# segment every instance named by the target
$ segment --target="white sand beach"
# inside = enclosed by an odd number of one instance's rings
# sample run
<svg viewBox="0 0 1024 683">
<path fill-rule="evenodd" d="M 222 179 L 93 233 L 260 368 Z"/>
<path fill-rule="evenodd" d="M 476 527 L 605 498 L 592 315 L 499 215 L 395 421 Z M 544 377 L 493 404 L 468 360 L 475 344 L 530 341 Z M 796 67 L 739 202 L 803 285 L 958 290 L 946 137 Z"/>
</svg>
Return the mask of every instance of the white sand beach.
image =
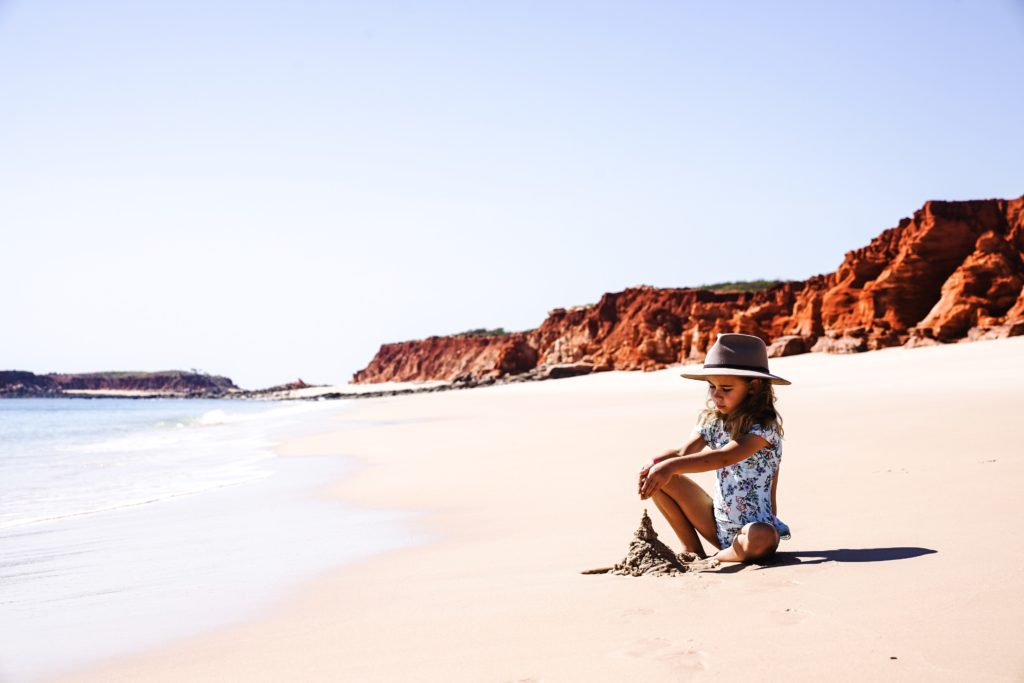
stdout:
<svg viewBox="0 0 1024 683">
<path fill-rule="evenodd" d="M 849 356 L 811 354 L 771 360 L 772 371 L 794 382 L 777 390 L 785 435 L 778 513 L 794 530 L 773 564 L 654 578 L 582 575 L 579 571 L 620 561 L 644 508 L 649 509 L 662 540 L 680 546 L 652 504 L 636 495 L 636 472 L 653 454 L 683 443 L 703 402 L 704 384 L 679 378 L 679 367 L 651 373 L 614 372 L 562 380 L 363 400 L 345 415 L 375 426 L 303 437 L 282 445 L 279 453 L 293 458 L 345 453 L 368 465 L 324 492 L 367 507 L 422 512 L 412 523 L 432 541 L 336 569 L 300 587 L 258 618 L 64 677 L 61 681 L 631 681 L 848 680 L 995 681 L 1024 679 L 1018 629 L 1024 604 L 1024 549 L 1019 542 L 1024 513 L 1018 494 L 1024 475 L 1024 452 L 1015 429 L 1024 404 L 1024 338 L 912 349 L 897 348 Z M 711 473 L 698 478 L 710 487 Z"/>
</svg>

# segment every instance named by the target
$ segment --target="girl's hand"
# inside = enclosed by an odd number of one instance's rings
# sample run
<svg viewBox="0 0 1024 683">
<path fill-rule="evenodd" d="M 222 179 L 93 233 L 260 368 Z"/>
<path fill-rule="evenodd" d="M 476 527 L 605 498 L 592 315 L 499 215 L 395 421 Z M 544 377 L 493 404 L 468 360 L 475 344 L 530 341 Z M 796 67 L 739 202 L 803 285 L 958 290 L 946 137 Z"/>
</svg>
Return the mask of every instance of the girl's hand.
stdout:
<svg viewBox="0 0 1024 683">
<path fill-rule="evenodd" d="M 673 449 L 655 457 L 649 464 L 643 466 L 639 472 L 638 485 L 638 493 L 642 490 L 643 485 L 650 469 L 655 465 L 667 459 L 674 457 L 678 457 L 681 453 L 677 450 Z"/>
<path fill-rule="evenodd" d="M 671 459 L 665 459 L 653 465 L 646 468 L 646 473 L 642 470 L 639 492 L 642 499 L 647 499 L 662 488 L 674 475 L 674 464 Z"/>
</svg>

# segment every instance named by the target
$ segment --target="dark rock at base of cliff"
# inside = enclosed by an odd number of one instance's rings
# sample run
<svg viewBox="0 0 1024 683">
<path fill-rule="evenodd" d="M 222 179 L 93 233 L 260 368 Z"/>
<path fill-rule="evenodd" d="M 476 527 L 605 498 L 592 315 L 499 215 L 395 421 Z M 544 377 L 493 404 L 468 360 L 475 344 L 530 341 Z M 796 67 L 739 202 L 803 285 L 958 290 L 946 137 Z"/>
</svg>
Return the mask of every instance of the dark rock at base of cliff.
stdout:
<svg viewBox="0 0 1024 683">
<path fill-rule="evenodd" d="M 236 392 L 237 397 L 242 398 L 257 398 L 264 397 L 269 395 L 282 393 L 309 388 L 312 388 L 323 385 L 312 385 L 305 382 L 299 377 L 296 381 L 266 388 Z"/>
<path fill-rule="evenodd" d="M 859 353 L 867 350 L 867 342 L 864 337 L 847 334 L 833 336 L 827 336 L 820 337 L 810 350 L 815 353 L 831 353 L 836 354 Z"/>
<path fill-rule="evenodd" d="M 590 363 L 565 363 L 541 367 L 542 379 L 557 379 L 585 375 L 589 374 L 594 371 L 594 365 Z"/>
<path fill-rule="evenodd" d="M 978 326 L 971 328 L 968 332 L 966 337 L 959 341 L 964 342 L 999 339 L 1024 335 L 1024 320 L 1017 320 L 1000 325 L 992 326 Z"/>
<path fill-rule="evenodd" d="M 585 375 L 602 370 L 589 363 L 562 363 L 550 365 L 542 365 L 522 373 L 501 378 L 497 383 L 512 383 L 560 379 Z"/>
<path fill-rule="evenodd" d="M 903 344 L 904 348 L 917 348 L 940 345 L 943 343 L 933 337 L 930 329 L 926 328 L 920 328 L 914 327 L 909 330 L 909 334 L 906 340 Z"/>
<path fill-rule="evenodd" d="M 803 354 L 808 352 L 808 346 L 806 340 L 802 337 L 798 335 L 784 335 L 774 340 L 768 347 L 768 356 L 772 358 Z"/>
</svg>

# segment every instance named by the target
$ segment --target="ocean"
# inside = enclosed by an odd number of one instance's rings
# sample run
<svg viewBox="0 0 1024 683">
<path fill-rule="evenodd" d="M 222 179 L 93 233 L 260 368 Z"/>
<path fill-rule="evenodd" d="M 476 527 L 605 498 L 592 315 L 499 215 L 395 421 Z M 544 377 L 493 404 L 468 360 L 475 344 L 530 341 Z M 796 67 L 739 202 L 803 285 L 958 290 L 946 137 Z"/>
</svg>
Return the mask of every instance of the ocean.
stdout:
<svg viewBox="0 0 1024 683">
<path fill-rule="evenodd" d="M 345 401 L 279 402 L 157 399 L 0 399 L 0 681 L 32 681 L 252 617 L 303 580 L 329 568 L 417 542 L 404 522 L 410 515 L 362 509 L 317 495 L 317 489 L 360 466 L 349 457 L 277 457 L 271 446 L 296 435 L 344 429 Z"/>
</svg>

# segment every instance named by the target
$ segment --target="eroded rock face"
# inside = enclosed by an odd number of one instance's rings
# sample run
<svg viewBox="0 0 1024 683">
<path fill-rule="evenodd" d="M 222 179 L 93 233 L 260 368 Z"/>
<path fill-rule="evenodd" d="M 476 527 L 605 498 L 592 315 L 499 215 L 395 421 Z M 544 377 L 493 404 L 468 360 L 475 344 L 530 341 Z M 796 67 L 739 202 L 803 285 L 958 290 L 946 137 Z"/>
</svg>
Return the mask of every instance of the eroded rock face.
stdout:
<svg viewBox="0 0 1024 683">
<path fill-rule="evenodd" d="M 965 338 L 970 327 L 1001 325 L 1019 317 L 1021 312 L 1012 310 L 1019 301 L 1024 287 L 1024 221 L 1022 217 L 1024 198 L 1012 200 L 989 200 L 958 202 L 933 201 L 894 228 L 885 231 L 865 248 L 848 253 L 839 269 L 823 281 L 820 318 L 823 333 L 834 339 L 850 336 L 862 339 L 864 350 L 903 344 L 913 337 L 948 342 Z M 849 331 L 860 328 L 859 335 Z"/>
<path fill-rule="evenodd" d="M 384 344 L 368 366 L 353 376 L 354 383 L 368 383 L 436 380 L 453 381 L 479 381 L 526 372 L 537 366 L 537 350 L 527 340 L 523 333 L 499 336 L 464 335 L 448 337 L 433 337 L 423 340 Z"/>
<path fill-rule="evenodd" d="M 603 295 L 597 304 L 553 311 L 537 329 L 501 337 L 440 337 L 384 345 L 368 366 L 353 377 L 355 382 L 408 381 L 503 378 L 548 367 L 586 364 L 595 370 L 652 370 L 683 362 L 701 362 L 719 333 L 736 332 L 757 335 L 770 345 L 774 356 L 803 352 L 854 353 L 899 345 L 916 346 L 1021 334 L 1019 322 L 1024 321 L 1024 199 L 933 202 L 882 233 L 867 246 L 847 253 L 837 271 L 755 293 L 638 287 Z"/>
</svg>

